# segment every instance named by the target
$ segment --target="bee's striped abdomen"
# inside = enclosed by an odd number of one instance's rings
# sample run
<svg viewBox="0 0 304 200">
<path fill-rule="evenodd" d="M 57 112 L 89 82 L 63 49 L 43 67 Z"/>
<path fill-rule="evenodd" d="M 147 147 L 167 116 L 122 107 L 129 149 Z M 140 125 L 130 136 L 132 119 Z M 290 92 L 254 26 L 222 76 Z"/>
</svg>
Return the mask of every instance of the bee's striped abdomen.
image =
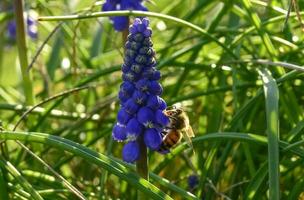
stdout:
<svg viewBox="0 0 304 200">
<path fill-rule="evenodd" d="M 171 130 L 163 137 L 163 141 L 158 151 L 161 152 L 166 152 L 168 151 L 177 144 L 178 144 L 181 138 L 181 134 L 177 131 L 175 130 Z"/>
</svg>

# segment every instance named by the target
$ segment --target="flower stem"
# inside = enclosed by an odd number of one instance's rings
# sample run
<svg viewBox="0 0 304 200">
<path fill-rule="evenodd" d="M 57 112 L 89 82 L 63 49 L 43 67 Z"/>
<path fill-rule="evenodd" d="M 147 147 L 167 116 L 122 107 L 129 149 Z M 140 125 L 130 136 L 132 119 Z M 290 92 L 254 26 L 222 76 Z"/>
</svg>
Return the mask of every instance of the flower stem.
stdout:
<svg viewBox="0 0 304 200">
<path fill-rule="evenodd" d="M 143 137 L 139 137 L 138 140 L 138 141 L 140 148 L 140 156 L 136 163 L 136 170 L 139 176 L 149 181 L 148 168 L 148 167 L 147 148 L 144 142 Z M 138 200 L 147 199 L 147 198 L 145 194 L 139 191 L 138 190 L 137 198 L 138 196 Z"/>
<path fill-rule="evenodd" d="M 28 62 L 27 53 L 26 38 L 25 31 L 24 16 L 23 12 L 24 8 L 24 1 L 22 0 L 14 0 L 14 4 L 16 24 L 16 30 L 17 34 L 16 35 L 16 39 L 18 50 L 19 59 L 21 71 L 22 73 L 23 83 L 22 83 L 24 91 L 27 106 L 28 105 L 33 105 L 35 102 L 34 96 L 33 92 L 32 77 L 30 72 L 27 72 Z"/>
</svg>

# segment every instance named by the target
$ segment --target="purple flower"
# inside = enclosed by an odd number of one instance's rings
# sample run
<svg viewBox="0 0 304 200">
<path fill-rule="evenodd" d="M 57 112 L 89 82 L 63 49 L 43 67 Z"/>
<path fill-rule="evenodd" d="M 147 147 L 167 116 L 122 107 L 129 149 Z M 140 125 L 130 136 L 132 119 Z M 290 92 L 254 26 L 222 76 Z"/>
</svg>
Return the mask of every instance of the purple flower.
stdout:
<svg viewBox="0 0 304 200">
<path fill-rule="evenodd" d="M 141 80 L 137 81 L 135 85 L 137 89 L 142 91 L 144 92 L 148 91 L 148 90 L 150 87 L 150 81 L 147 79 L 139 79 Z"/>
<path fill-rule="evenodd" d="M 9 38 L 11 39 L 15 39 L 16 37 L 16 22 L 13 20 L 12 20 L 8 22 L 7 27 L 7 33 Z"/>
<path fill-rule="evenodd" d="M 27 34 L 33 39 L 37 39 L 38 35 L 37 26 L 37 22 L 34 18 L 29 15 L 27 18 Z"/>
<path fill-rule="evenodd" d="M 26 18 L 26 30 L 29 37 L 33 39 L 37 39 L 38 35 L 37 23 L 36 19 L 29 15 L 28 15 L 24 18 Z M 7 34 L 9 39 L 14 40 L 16 39 L 16 24 L 15 20 L 12 20 L 8 22 L 7 27 Z"/>
<path fill-rule="evenodd" d="M 122 66 L 122 76 L 123 82 L 120 87 L 119 96 L 121 107 L 117 115 L 117 120 L 120 126 L 116 125 L 113 129 L 113 137 L 117 140 L 124 140 L 122 138 L 128 142 L 123 149 L 123 159 L 127 162 L 133 162 L 137 160 L 140 154 L 137 141 L 142 138 L 146 146 L 152 150 L 158 150 L 162 142 L 163 137 L 161 134 L 162 130 L 166 127 L 169 122 L 169 118 L 162 112 L 166 107 L 165 101 L 159 96 L 162 92 L 162 88 L 158 81 L 160 78 L 160 73 L 156 68 L 155 53 L 152 47 L 152 42 L 150 38 L 152 31 L 148 26 L 149 22 L 146 18 L 142 19 L 136 18 L 132 26 L 130 26 L 130 34 L 125 46 L 126 48 L 124 59 L 124 63 Z"/>
<path fill-rule="evenodd" d="M 138 159 L 140 154 L 139 149 L 139 145 L 136 141 L 132 141 L 124 145 L 122 152 L 122 154 L 123 160 L 129 163 L 132 163 Z"/>
<path fill-rule="evenodd" d="M 164 110 L 167 106 L 165 102 L 161 97 L 153 95 L 150 95 L 148 98 L 147 102 L 147 106 L 152 109 L 154 110 L 161 109 L 159 110 Z"/>
<path fill-rule="evenodd" d="M 128 139 L 131 141 L 132 141 L 136 140 L 138 136 L 142 133 L 144 128 L 142 124 L 140 124 L 136 118 L 132 118 L 128 123 L 126 127 L 127 135 Z"/>
<path fill-rule="evenodd" d="M 155 123 L 155 114 L 150 108 L 146 107 L 141 107 L 143 108 L 140 108 L 137 114 L 137 118 L 139 122 L 147 128 L 153 128 Z"/>
<path fill-rule="evenodd" d="M 139 106 L 136 102 L 135 104 L 135 101 L 131 98 L 127 100 L 126 103 L 123 104 L 126 111 L 130 114 L 135 114 L 139 108 Z"/>
<path fill-rule="evenodd" d="M 161 125 L 161 126 L 166 127 L 170 122 L 169 118 L 161 111 L 163 110 L 157 110 L 155 114 L 156 118 L 156 122 Z"/>
<path fill-rule="evenodd" d="M 152 150 L 158 150 L 158 149 L 160 146 L 162 142 L 162 137 L 160 133 L 155 129 L 147 129 L 144 134 L 144 141 L 147 147 L 148 147 Z"/>
<path fill-rule="evenodd" d="M 131 96 L 135 89 L 134 83 L 133 85 L 131 82 L 126 81 L 122 83 L 120 87 L 120 90 L 126 93 L 130 96 Z"/>
<path fill-rule="evenodd" d="M 103 11 L 110 11 L 129 10 L 134 10 L 147 11 L 147 8 L 142 5 L 142 0 L 106 0 L 102 8 Z M 117 16 L 113 17 L 110 17 L 111 20 L 114 26 L 114 29 L 117 31 L 122 31 L 128 28 L 129 20 L 127 16 Z"/>
<path fill-rule="evenodd" d="M 135 91 L 132 97 L 135 102 L 139 105 L 144 105 L 146 103 L 147 97 L 148 95 L 145 93 L 141 91 L 137 90 L 138 91 Z"/>
<path fill-rule="evenodd" d="M 113 139 L 120 142 L 120 141 L 124 141 L 126 138 L 127 137 L 126 132 L 126 127 L 123 125 L 117 123 L 113 128 L 112 135 Z"/>
<path fill-rule="evenodd" d="M 193 174 L 194 175 L 190 175 L 188 178 L 187 183 L 188 181 L 188 186 L 190 189 L 191 190 L 195 189 L 198 185 L 199 183 L 199 177 L 197 175 Z"/>
<path fill-rule="evenodd" d="M 157 95 L 161 95 L 163 90 L 161 85 L 156 81 L 151 81 L 150 83 L 149 92 L 152 94 Z"/>
<path fill-rule="evenodd" d="M 118 113 L 117 116 L 117 121 L 121 124 L 126 125 L 128 122 L 132 117 L 132 115 L 127 112 L 126 109 L 122 108 L 121 108 Z"/>
</svg>

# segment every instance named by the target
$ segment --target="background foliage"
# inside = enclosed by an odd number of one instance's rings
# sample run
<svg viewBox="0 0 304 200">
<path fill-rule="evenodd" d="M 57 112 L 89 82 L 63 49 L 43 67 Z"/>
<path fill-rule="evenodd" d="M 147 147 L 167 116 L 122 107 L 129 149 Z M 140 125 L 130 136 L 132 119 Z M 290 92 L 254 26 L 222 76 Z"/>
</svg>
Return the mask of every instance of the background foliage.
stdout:
<svg viewBox="0 0 304 200">
<path fill-rule="evenodd" d="M 23 92 L 24 84 L 18 62 L 16 41 L 8 39 L 6 30 L 7 24 L 13 18 L 12 1 L 5 0 L 0 2 L 0 117 L 4 131 L 0 133 L 1 144 L 0 169 L 0 199 L 79 199 L 82 195 L 89 199 L 135 199 L 137 188 L 155 199 L 169 198 L 178 199 L 304 199 L 303 148 L 303 69 L 304 61 L 303 24 L 298 16 L 304 16 L 303 12 L 296 14 L 293 5 L 287 22 L 286 17 L 290 2 L 278 0 L 272 1 L 242 0 L 220 1 L 198 0 L 155 1 L 145 3 L 151 12 L 164 14 L 150 14 L 154 45 L 157 53 L 158 66 L 162 73 L 163 97 L 168 104 L 181 103 L 185 107 L 196 135 L 193 141 L 196 153 L 192 153 L 185 144 L 180 145 L 170 154 L 165 156 L 155 153 L 149 153 L 150 183 L 138 178 L 132 165 L 122 163 L 120 155 L 122 144 L 112 142 L 111 132 L 119 106 L 116 97 L 121 81 L 120 67 L 123 54 L 121 33 L 114 31 L 107 17 L 57 21 L 40 21 L 38 25 L 38 40 L 27 39 L 28 45 L 27 51 L 30 64 L 41 44 L 45 45 L 30 69 L 33 76 L 32 82 L 36 103 L 48 99 L 25 117 L 20 117 L 27 109 Z M 26 11 L 34 11 L 40 16 L 51 16 L 76 14 L 87 14 L 100 11 L 103 1 L 72 1 L 30 0 L 25 2 Z M 187 184 L 187 177 L 193 174 L 199 175 L 199 185 L 192 190 Z M 37 155 L 32 156 L 18 140 L 19 140 Z M 303 10 L 304 1 L 297 2 L 299 11 Z M 21 118 L 16 133 L 14 127 Z"/>
</svg>

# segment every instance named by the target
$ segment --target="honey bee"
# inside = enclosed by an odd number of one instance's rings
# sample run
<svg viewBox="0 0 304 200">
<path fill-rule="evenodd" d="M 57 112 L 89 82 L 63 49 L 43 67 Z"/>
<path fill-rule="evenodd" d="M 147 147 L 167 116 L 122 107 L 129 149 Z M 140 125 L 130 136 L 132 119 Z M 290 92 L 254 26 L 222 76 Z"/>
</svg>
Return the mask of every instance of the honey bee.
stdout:
<svg viewBox="0 0 304 200">
<path fill-rule="evenodd" d="M 164 114 L 169 117 L 170 121 L 169 126 L 164 129 L 162 133 L 163 137 L 163 140 L 161 145 L 158 151 L 162 153 L 164 153 L 168 152 L 178 144 L 179 144 L 182 138 L 184 138 L 190 147 L 193 149 L 191 138 L 194 137 L 194 133 L 191 126 L 190 125 L 189 119 L 185 111 L 181 108 L 177 108 L 175 105 L 164 110 Z"/>
</svg>

